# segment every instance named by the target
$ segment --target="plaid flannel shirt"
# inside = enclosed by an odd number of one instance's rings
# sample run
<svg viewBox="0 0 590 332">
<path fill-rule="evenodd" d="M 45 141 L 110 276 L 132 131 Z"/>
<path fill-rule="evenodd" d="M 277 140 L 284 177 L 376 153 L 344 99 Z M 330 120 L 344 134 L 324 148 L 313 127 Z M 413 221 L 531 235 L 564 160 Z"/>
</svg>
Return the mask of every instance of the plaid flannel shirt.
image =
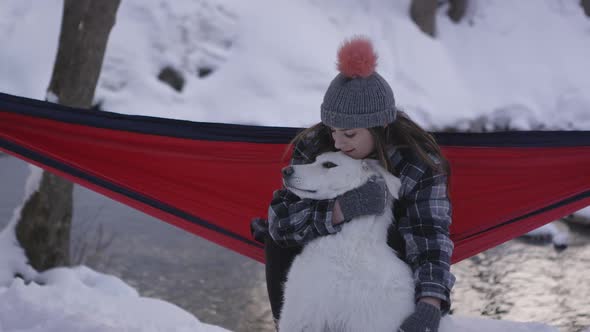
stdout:
<svg viewBox="0 0 590 332">
<path fill-rule="evenodd" d="M 450 310 L 450 291 L 454 284 L 455 278 L 450 271 L 450 260 L 454 246 L 449 237 L 449 227 L 451 223 L 451 208 L 447 193 L 447 179 L 445 175 L 437 174 L 429 167 L 406 149 L 391 149 L 389 157 L 401 180 L 400 198 L 393 204 L 402 204 L 402 214 L 399 220 L 392 220 L 405 243 L 405 257 L 400 257 L 412 268 L 415 284 L 416 300 L 422 297 L 434 297 L 441 300 L 443 314 Z M 302 199 L 284 188 L 274 192 L 268 212 L 268 230 L 270 235 L 277 244 L 285 247 L 302 245 L 320 236 L 337 233 L 344 224 L 332 225 L 332 212 L 335 200 L 316 200 Z M 312 163 L 318 153 L 317 147 L 310 140 L 295 147 L 291 164 Z"/>
</svg>

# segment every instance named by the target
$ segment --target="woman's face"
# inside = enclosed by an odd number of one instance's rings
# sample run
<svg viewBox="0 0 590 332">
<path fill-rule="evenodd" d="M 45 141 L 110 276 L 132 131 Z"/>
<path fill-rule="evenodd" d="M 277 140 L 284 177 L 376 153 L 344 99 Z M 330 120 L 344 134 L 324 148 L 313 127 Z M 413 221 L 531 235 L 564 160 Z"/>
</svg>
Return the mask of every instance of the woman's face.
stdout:
<svg viewBox="0 0 590 332">
<path fill-rule="evenodd" d="M 335 128 L 331 128 L 335 148 L 341 151 L 347 155 L 355 159 L 364 159 L 375 150 L 375 141 L 370 131 L 365 128 L 341 129 Z"/>
</svg>

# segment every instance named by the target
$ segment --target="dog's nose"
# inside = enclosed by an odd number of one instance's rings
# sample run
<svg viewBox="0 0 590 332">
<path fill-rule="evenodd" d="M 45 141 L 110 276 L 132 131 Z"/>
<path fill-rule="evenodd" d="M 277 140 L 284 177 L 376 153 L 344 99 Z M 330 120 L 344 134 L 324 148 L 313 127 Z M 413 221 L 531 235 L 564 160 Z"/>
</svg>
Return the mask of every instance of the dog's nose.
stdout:
<svg viewBox="0 0 590 332">
<path fill-rule="evenodd" d="M 289 166 L 282 168 L 282 173 L 284 177 L 288 177 L 292 175 L 294 172 L 294 171 L 293 167 Z"/>
</svg>

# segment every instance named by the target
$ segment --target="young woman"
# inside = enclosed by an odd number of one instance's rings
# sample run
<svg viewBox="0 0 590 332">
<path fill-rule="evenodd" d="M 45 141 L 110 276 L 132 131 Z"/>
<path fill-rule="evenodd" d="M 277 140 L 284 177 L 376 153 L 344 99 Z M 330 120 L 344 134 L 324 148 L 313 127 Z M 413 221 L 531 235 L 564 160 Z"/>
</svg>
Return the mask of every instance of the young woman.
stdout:
<svg viewBox="0 0 590 332">
<path fill-rule="evenodd" d="M 339 74 L 334 78 L 325 94 L 321 109 L 322 122 L 301 132 L 293 141 L 294 147 L 291 163 L 298 164 L 311 162 L 322 152 L 340 150 L 354 159 L 374 158 L 402 181 L 399 200 L 394 203 L 394 216 L 388 234 L 388 243 L 413 270 L 415 282 L 416 310 L 403 323 L 399 330 L 405 332 L 422 331 L 437 332 L 441 314 L 447 313 L 450 308 L 450 292 L 456 278 L 449 272 L 453 244 L 448 235 L 451 221 L 451 208 L 447 191 L 448 165 L 433 137 L 417 125 L 404 113 L 396 108 L 393 92 L 388 83 L 375 71 L 376 57 L 369 40 L 357 38 L 345 43 L 340 49 L 338 55 Z M 345 223 L 358 216 L 383 213 L 387 190 L 383 182 L 376 179 L 333 200 L 303 200 L 285 188 L 276 191 L 270 204 L 267 223 L 265 219 L 253 219 L 252 224 L 253 236 L 265 243 L 267 288 L 274 319 L 279 320 L 282 305 L 283 287 L 288 270 L 294 258 L 306 243 L 315 238 L 337 233 Z"/>
</svg>

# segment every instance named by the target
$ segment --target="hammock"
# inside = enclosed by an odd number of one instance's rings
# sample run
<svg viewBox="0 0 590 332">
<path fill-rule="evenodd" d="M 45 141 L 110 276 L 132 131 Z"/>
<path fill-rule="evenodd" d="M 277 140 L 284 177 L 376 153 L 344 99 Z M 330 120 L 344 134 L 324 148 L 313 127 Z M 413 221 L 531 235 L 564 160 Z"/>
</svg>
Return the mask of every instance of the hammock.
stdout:
<svg viewBox="0 0 590 332">
<path fill-rule="evenodd" d="M 251 238 L 249 224 L 252 217 L 265 216 L 273 191 L 281 186 L 281 168 L 288 163 L 289 155 L 282 158 L 288 143 L 301 128 L 271 127 L 194 122 L 71 108 L 47 102 L 0 94 L 0 149 L 6 152 L 185 230 L 261 262 L 264 258 L 263 246 Z M 457 262 L 590 205 L 590 131 L 469 133 L 434 133 L 453 170 L 449 185 L 453 209 L 452 240 L 456 243 L 452 262 Z"/>
</svg>

